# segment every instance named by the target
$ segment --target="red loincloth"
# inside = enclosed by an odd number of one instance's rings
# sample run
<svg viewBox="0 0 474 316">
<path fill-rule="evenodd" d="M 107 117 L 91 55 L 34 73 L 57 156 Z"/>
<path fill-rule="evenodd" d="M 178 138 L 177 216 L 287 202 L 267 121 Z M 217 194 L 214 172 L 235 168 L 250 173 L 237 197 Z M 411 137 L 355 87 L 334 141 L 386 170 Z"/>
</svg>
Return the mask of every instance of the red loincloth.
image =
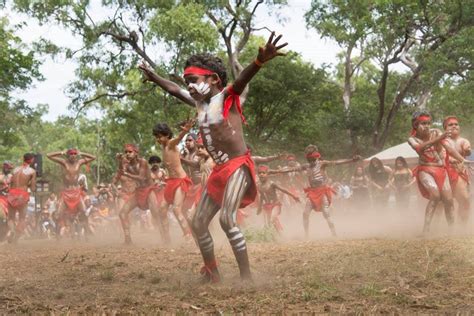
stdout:
<svg viewBox="0 0 474 316">
<path fill-rule="evenodd" d="M 193 206 L 194 205 L 198 203 L 200 199 L 202 191 L 202 187 L 201 184 L 191 185 L 186 195 L 183 204 L 183 210 L 187 210 L 192 208 Z"/>
<path fill-rule="evenodd" d="M 262 206 L 263 209 L 268 216 L 271 216 L 273 208 L 278 207 L 276 206 L 281 206 L 281 203 L 279 202 L 275 202 L 277 203 L 264 203 Z"/>
<path fill-rule="evenodd" d="M 441 192 L 445 179 L 447 175 L 446 169 L 443 165 L 443 167 L 428 166 L 419 165 L 413 169 L 413 173 L 416 178 L 419 190 L 422 196 L 426 198 L 428 200 L 430 196 L 428 190 L 426 190 L 422 184 L 420 179 L 419 178 L 419 172 L 425 172 L 431 175 L 434 179 L 437 185 L 439 191 Z"/>
<path fill-rule="evenodd" d="M 8 209 L 9 205 L 7 197 L 8 196 L 0 195 L 0 205 L 2 206 L 3 210 L 3 212 L 6 218 L 8 215 Z"/>
<path fill-rule="evenodd" d="M 121 191 L 119 195 L 122 200 L 123 200 L 124 204 L 128 202 L 133 195 L 134 197 L 135 192 L 129 192 Z"/>
<path fill-rule="evenodd" d="M 189 188 L 192 184 L 192 180 L 188 177 L 184 177 L 186 178 L 170 178 L 166 180 L 166 185 L 164 189 L 164 197 L 167 204 L 173 204 L 174 200 L 175 194 L 178 188 L 182 189 L 183 193 L 187 193 L 189 190 Z"/>
<path fill-rule="evenodd" d="M 155 190 L 155 185 L 149 185 L 151 186 L 141 187 L 137 187 L 135 190 L 135 194 L 138 207 L 143 210 L 147 210 L 149 207 L 148 202 L 148 198 L 151 192 Z"/>
<path fill-rule="evenodd" d="M 22 209 L 27 206 L 30 197 L 28 192 L 22 189 L 18 188 L 10 188 L 9 190 L 7 199 L 8 199 L 9 206 L 14 209 Z"/>
<path fill-rule="evenodd" d="M 249 151 L 245 155 L 234 158 L 223 164 L 214 167 L 208 179 L 207 186 L 207 194 L 211 197 L 214 202 L 220 206 L 222 206 L 223 198 L 225 190 L 228 180 L 237 169 L 244 165 L 249 169 L 252 181 L 251 185 L 245 193 L 240 205 L 240 208 L 244 208 L 253 202 L 257 195 L 257 189 L 255 177 L 255 169 L 253 160 L 252 160 Z"/>
<path fill-rule="evenodd" d="M 61 196 L 66 206 L 66 211 L 71 214 L 73 214 L 77 213 L 79 209 L 78 206 L 79 206 L 84 195 L 84 191 L 80 188 L 72 188 L 70 189 L 66 189 L 61 192 Z"/>
<path fill-rule="evenodd" d="M 445 163 L 447 172 L 451 186 L 454 189 L 460 177 L 468 184 L 470 183 L 469 179 L 469 175 L 466 169 L 462 171 L 457 170 L 450 162 L 449 158 L 449 154 L 446 155 Z"/>
<path fill-rule="evenodd" d="M 315 188 L 309 187 L 304 189 L 304 191 L 311 202 L 315 211 L 319 212 L 322 211 L 323 201 L 323 197 L 326 196 L 329 204 L 330 205 L 332 201 L 332 196 L 336 193 L 334 189 L 332 187 L 328 186 L 321 186 Z"/>
<path fill-rule="evenodd" d="M 164 186 L 157 184 L 155 184 L 154 187 L 154 191 L 157 201 L 157 205 L 161 207 L 161 205 L 164 199 Z"/>
</svg>

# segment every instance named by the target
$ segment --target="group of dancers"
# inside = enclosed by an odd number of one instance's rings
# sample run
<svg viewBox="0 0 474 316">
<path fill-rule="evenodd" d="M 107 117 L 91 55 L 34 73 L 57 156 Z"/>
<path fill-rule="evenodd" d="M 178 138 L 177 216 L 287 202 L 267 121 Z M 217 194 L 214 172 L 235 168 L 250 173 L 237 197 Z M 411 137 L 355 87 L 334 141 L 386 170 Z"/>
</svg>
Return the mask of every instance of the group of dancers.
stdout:
<svg viewBox="0 0 474 316">
<path fill-rule="evenodd" d="M 125 144 L 123 153 L 117 154 L 117 171 L 112 181 L 114 185 L 121 183 L 118 206 L 125 243 L 131 243 L 130 212 L 136 208 L 150 211 L 164 243 L 170 243 L 168 211 L 172 210 L 186 239 L 196 241 L 205 264 L 201 272 L 205 281 L 218 282 L 220 277 L 209 227 L 211 221 L 218 212 L 220 225 L 227 237 L 236 259 L 242 280 L 249 280 L 251 276 L 246 241 L 238 222 L 244 209 L 257 199 L 257 213 L 263 212 L 267 223 L 273 225 L 277 231 L 282 231 L 280 194 L 285 194 L 298 203 L 303 198 L 294 190 L 272 180 L 272 175 L 301 173 L 307 176 L 306 203 L 303 214 L 303 226 L 307 235 L 309 227 L 309 216 L 313 210 L 323 214 L 333 235 L 336 235 L 336 229 L 330 215 L 330 203 L 335 190 L 329 185 L 326 169 L 331 166 L 361 162 L 361 156 L 332 161 L 323 159 L 316 145 L 309 145 L 303 150 L 307 163 L 299 165 L 293 155 L 277 155 L 269 157 L 254 156 L 245 142 L 243 132 L 244 119 L 242 108 L 248 93 L 247 85 L 263 66 L 275 57 L 285 55 L 280 50 L 288 44 L 279 44 L 281 37 L 272 33 L 265 46 L 259 48 L 256 59 L 242 71 L 232 84 L 228 86 L 226 68 L 221 59 L 207 54 L 191 56 L 185 63 L 184 78 L 187 89 L 158 75 L 146 63 L 139 66 L 145 78 L 182 102 L 196 109 L 196 117 L 183 123 L 176 135 L 166 123 L 155 124 L 151 133 L 161 147 L 162 157 L 153 156 L 147 160 L 141 157 L 137 144 Z M 453 224 L 453 194 L 459 201 L 465 216 L 469 213 L 468 180 L 464 158 L 470 154 L 470 143 L 459 135 L 459 126 L 456 117 L 445 119 L 445 132 L 430 128 L 432 118 L 426 111 L 414 114 L 412 134 L 408 141 L 420 156 L 419 165 L 415 171 L 420 191 L 429 201 L 426 211 L 424 231 L 428 232 L 434 210 L 439 202 L 443 203 L 448 223 Z M 64 188 L 60 196 L 59 211 L 62 225 L 65 230 L 73 219 L 88 221 L 85 216 L 84 193 L 78 181 L 81 166 L 95 160 L 93 155 L 70 149 L 65 152 L 48 153 L 46 157 L 62 166 Z M 6 194 L 0 197 L 0 207 L 8 215 L 11 238 L 17 238 L 23 227 L 28 190 L 35 191 L 36 172 L 30 167 L 34 155 L 26 154 L 22 165 L 0 179 Z M 266 163 L 279 158 L 287 160 L 288 166 L 272 170 Z M 187 151 L 182 155 L 179 144 L 184 140 Z M 192 133 L 196 121 L 199 126 L 199 133 Z"/>
</svg>

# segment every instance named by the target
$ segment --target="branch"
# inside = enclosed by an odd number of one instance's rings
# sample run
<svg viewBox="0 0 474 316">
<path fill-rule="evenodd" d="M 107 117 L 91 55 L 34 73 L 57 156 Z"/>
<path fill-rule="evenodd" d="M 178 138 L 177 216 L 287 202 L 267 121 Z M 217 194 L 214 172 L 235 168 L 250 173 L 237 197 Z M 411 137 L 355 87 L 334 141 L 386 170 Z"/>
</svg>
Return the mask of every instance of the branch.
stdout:
<svg viewBox="0 0 474 316">
<path fill-rule="evenodd" d="M 103 93 L 98 95 L 91 99 L 84 101 L 77 111 L 74 121 L 78 118 L 81 112 L 90 104 L 102 98 L 107 97 L 121 99 L 127 96 L 134 96 L 138 94 L 147 93 L 153 91 L 154 87 L 156 86 L 152 85 L 146 89 L 139 90 L 135 91 L 125 91 L 118 93 Z"/>
<path fill-rule="evenodd" d="M 400 61 L 414 72 L 418 66 L 418 62 L 417 64 L 409 55 L 408 57 L 408 51 L 414 43 L 414 41 L 412 40 L 408 40 L 410 41 L 407 41 L 400 55 Z"/>
</svg>

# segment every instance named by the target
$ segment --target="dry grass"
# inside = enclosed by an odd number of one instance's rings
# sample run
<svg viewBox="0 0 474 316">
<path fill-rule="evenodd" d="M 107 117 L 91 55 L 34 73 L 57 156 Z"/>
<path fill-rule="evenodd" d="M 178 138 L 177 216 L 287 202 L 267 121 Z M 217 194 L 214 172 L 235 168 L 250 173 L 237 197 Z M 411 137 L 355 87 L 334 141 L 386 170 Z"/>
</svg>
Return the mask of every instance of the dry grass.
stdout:
<svg viewBox="0 0 474 316">
<path fill-rule="evenodd" d="M 434 313 L 474 312 L 474 237 L 451 238 L 399 240 L 377 239 L 343 240 L 280 243 L 280 244 L 249 242 L 250 255 L 254 279 L 254 284 L 242 284 L 237 277 L 238 273 L 232 253 L 226 243 L 216 249 L 224 281 L 218 285 L 201 285 L 198 281 L 200 256 L 191 244 L 170 250 L 153 246 L 127 248 L 114 245 L 72 244 L 56 244 L 52 241 L 41 241 L 21 244 L 15 248 L 5 245 L 0 246 L 3 254 L 0 259 L 0 313 L 71 312 L 75 313 L 152 312 L 161 311 L 180 312 L 229 312 L 270 313 L 290 311 L 296 312 L 367 313 Z M 65 261 L 61 261 L 67 251 L 71 251 Z"/>
</svg>

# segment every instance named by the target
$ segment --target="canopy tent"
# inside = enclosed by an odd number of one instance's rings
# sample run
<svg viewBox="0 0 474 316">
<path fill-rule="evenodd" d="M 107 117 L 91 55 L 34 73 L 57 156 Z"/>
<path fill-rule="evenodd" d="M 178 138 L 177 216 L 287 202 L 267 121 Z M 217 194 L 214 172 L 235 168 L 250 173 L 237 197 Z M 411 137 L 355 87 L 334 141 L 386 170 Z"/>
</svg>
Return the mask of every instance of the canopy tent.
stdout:
<svg viewBox="0 0 474 316">
<path fill-rule="evenodd" d="M 393 166 L 395 161 L 396 157 L 401 156 L 406 159 L 407 163 L 412 166 L 418 164 L 418 155 L 411 147 L 408 143 L 409 142 L 405 142 L 398 145 L 391 147 L 380 152 L 366 159 L 365 158 L 365 162 L 369 162 L 373 158 L 375 157 L 379 159 L 386 165 Z"/>
</svg>

